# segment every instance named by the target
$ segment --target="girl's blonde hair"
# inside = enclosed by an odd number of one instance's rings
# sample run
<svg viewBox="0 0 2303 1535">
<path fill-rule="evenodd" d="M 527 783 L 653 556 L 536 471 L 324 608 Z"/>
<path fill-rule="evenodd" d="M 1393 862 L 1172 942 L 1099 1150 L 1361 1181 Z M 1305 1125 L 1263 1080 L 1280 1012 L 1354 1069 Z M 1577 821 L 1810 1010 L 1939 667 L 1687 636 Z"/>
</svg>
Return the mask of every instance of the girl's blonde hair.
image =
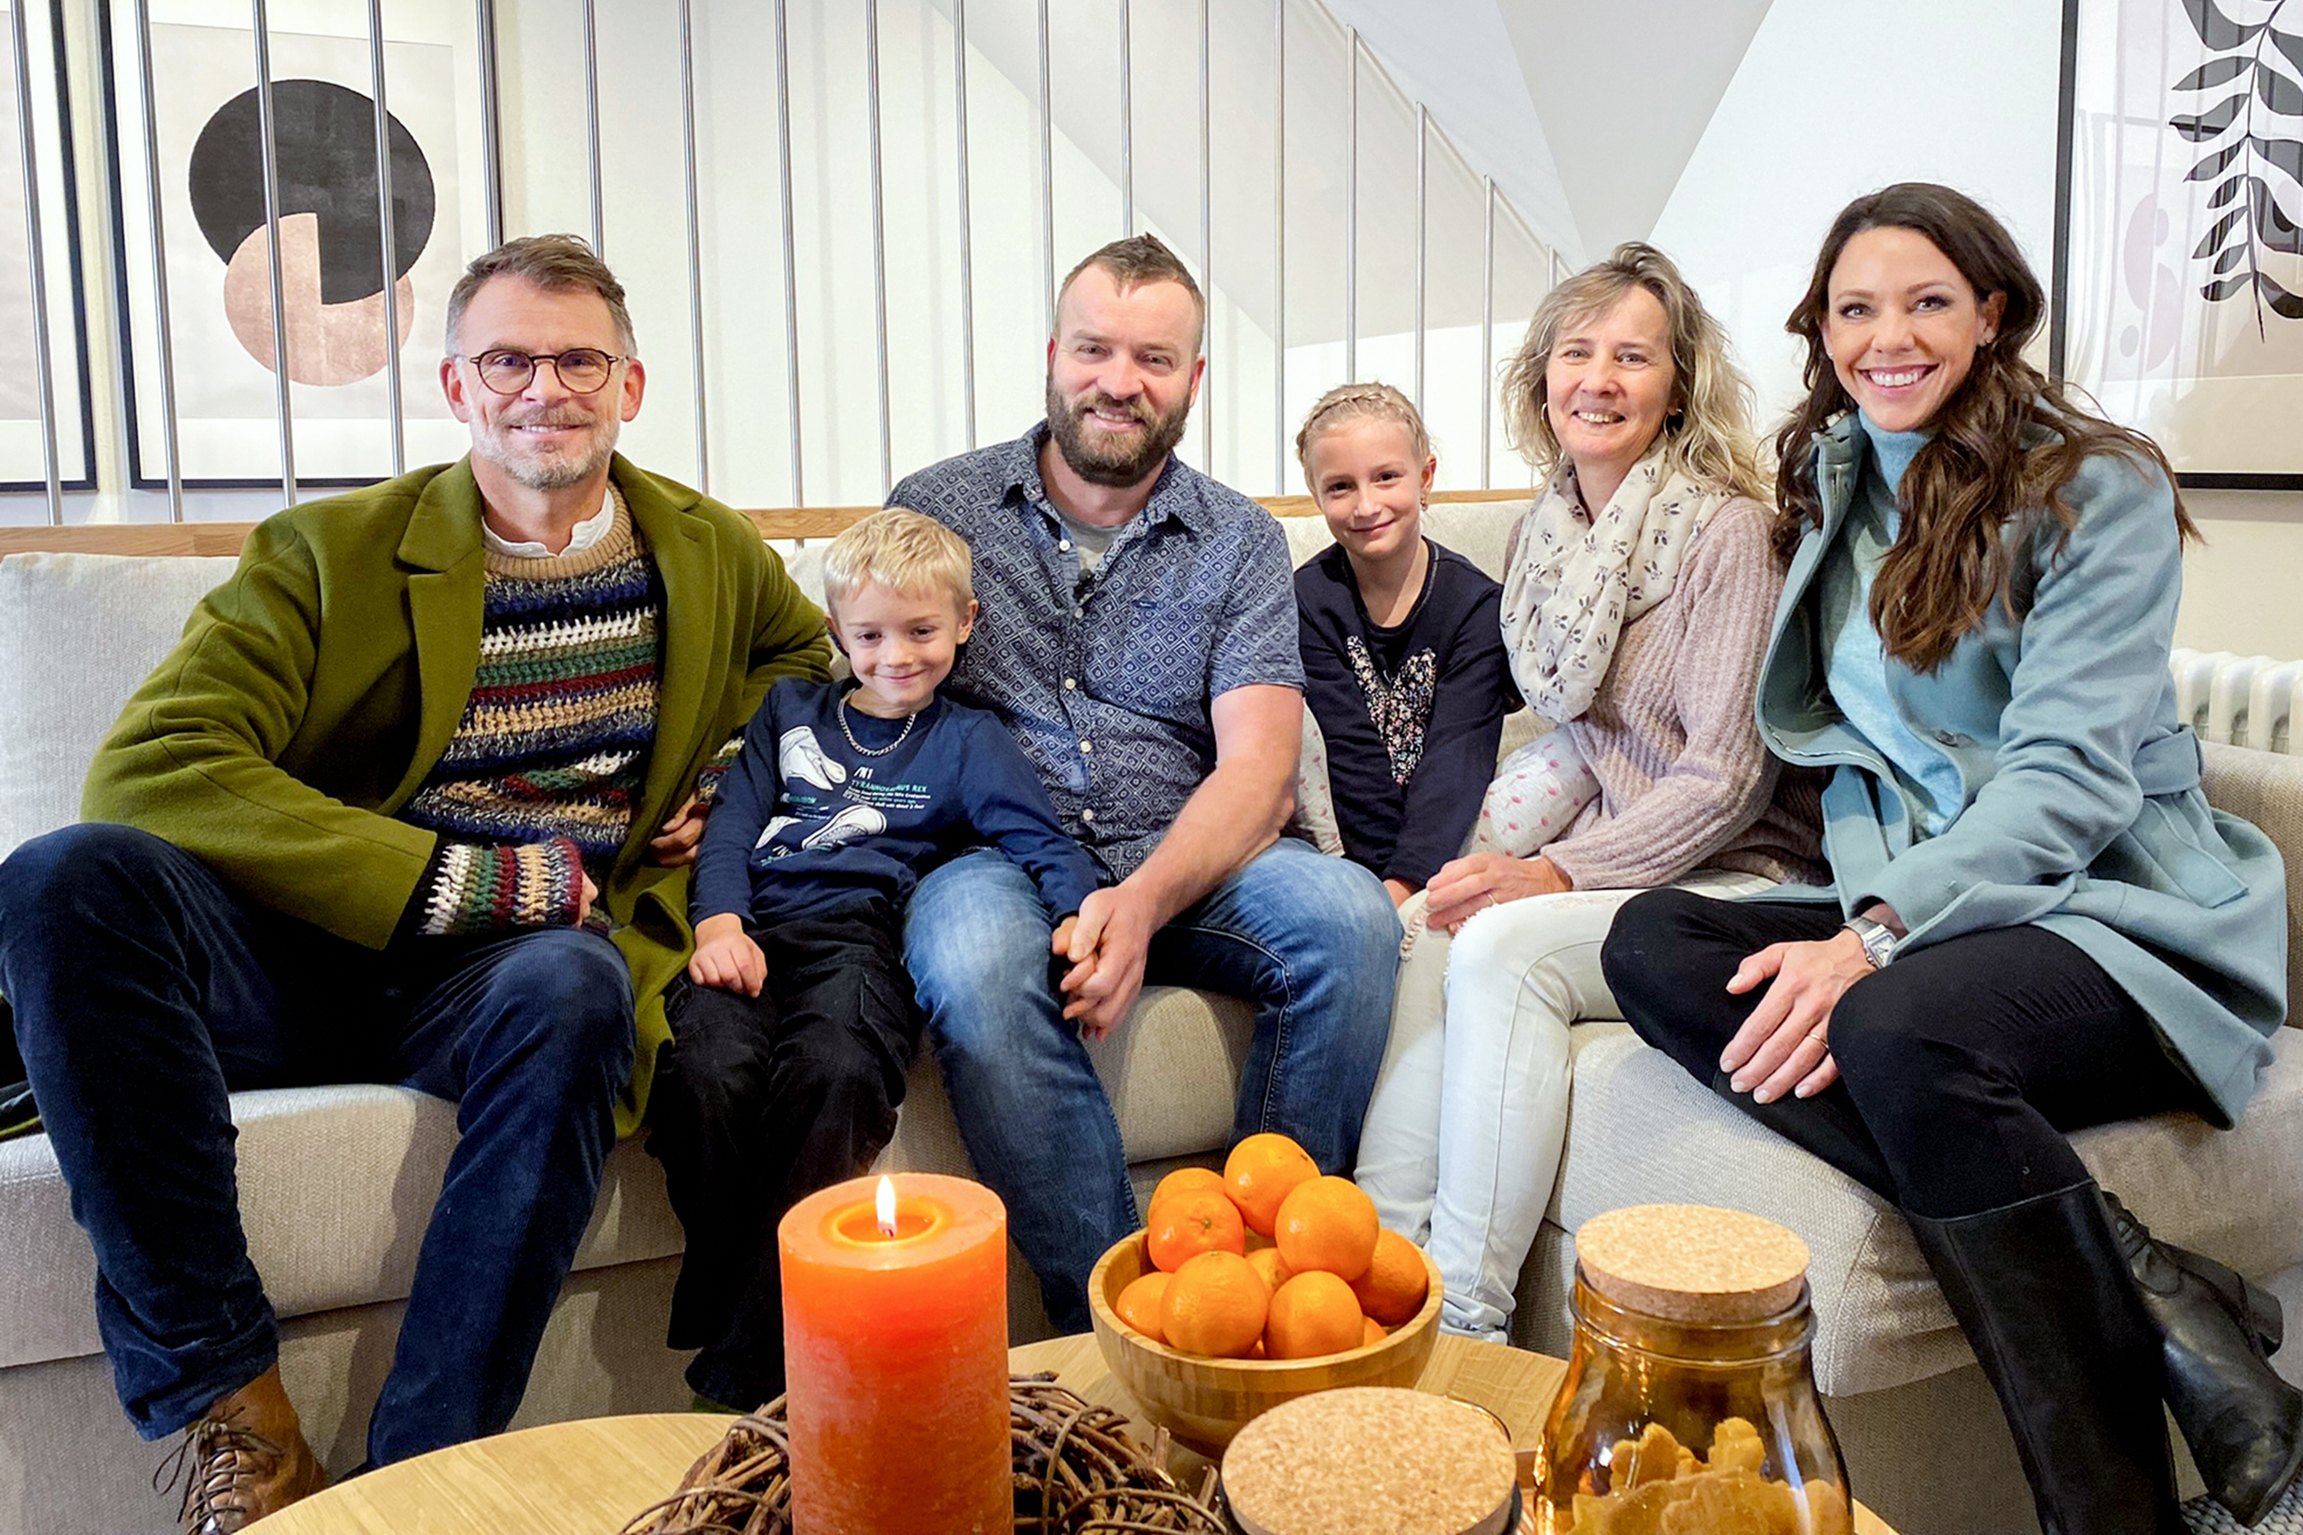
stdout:
<svg viewBox="0 0 2303 1535">
<path fill-rule="evenodd" d="M 1604 314 L 1636 287 L 1652 294 L 1666 315 L 1673 374 L 1672 401 L 1661 432 L 1666 442 L 1666 467 L 1708 486 L 1767 503 L 1772 499 L 1753 428 L 1754 392 L 1733 361 L 1726 334 L 1665 254 L 1636 240 L 1619 245 L 1607 259 L 1557 284 L 1538 305 L 1520 349 L 1504 368 L 1500 387 L 1508 439 L 1540 474 L 1549 475 L 1563 452 L 1548 418 L 1548 365 L 1561 336 L 1571 327 Z"/>
<path fill-rule="evenodd" d="M 827 606 L 836 607 L 870 581 L 897 593 L 916 594 L 941 589 L 949 591 L 963 614 L 974 599 L 970 551 L 964 541 L 945 526 L 913 510 L 895 506 L 868 514 L 839 534 L 826 551 L 822 580 Z"/>
<path fill-rule="evenodd" d="M 1345 384 L 1327 392 L 1312 407 L 1296 436 L 1296 452 L 1308 487 L 1315 496 L 1319 493 L 1310 468 L 1310 448 L 1323 435 L 1353 421 L 1368 419 L 1397 423 L 1409 433 L 1418 470 L 1431 456 L 1431 445 L 1422 418 L 1413 403 L 1397 388 L 1380 382 Z"/>
</svg>

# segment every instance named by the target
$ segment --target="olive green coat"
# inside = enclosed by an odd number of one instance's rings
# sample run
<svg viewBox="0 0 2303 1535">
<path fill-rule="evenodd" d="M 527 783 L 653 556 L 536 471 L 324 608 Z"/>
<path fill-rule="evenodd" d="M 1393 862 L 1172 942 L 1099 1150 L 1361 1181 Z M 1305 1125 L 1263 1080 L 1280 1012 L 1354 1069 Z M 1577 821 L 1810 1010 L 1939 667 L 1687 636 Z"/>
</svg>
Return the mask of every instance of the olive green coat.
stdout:
<svg viewBox="0 0 2303 1535">
<path fill-rule="evenodd" d="M 84 818 L 139 826 L 199 856 L 247 898 L 377 950 L 397 931 L 439 840 L 394 816 L 421 786 L 457 728 L 475 678 L 484 607 L 480 496 L 466 459 L 277 514 L 252 531 L 234 574 L 199 603 L 174 650 L 131 699 L 95 757 L 84 793 Z M 649 863 L 646 842 L 693 791 L 699 772 L 744 724 L 775 679 L 826 677 L 829 651 L 822 618 L 742 515 L 616 457 L 611 470 L 658 571 L 664 602 L 657 734 L 631 833 L 600 886 L 638 996 L 638 1054 L 619 1129 L 637 1127 L 665 1027 L 663 993 L 691 952 L 687 871 Z"/>
</svg>

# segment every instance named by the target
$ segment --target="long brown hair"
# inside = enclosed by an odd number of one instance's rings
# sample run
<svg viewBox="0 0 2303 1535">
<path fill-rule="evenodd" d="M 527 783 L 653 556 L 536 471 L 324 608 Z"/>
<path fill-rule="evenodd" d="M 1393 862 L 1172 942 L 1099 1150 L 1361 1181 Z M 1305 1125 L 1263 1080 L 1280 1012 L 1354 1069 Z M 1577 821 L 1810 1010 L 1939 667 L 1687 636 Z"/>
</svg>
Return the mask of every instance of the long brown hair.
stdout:
<svg viewBox="0 0 2303 1535">
<path fill-rule="evenodd" d="M 2021 356 L 2043 317 L 2043 291 L 2004 224 L 1972 199 L 1943 185 L 1900 183 L 1856 199 L 1834 221 L 1817 258 L 1810 284 L 1785 326 L 1808 346 L 1803 378 L 1809 395 L 1774 439 L 1778 461 L 1776 544 L 1787 555 L 1823 517 L 1814 468 L 1816 435 L 1854 404 L 1836 375 L 1824 335 L 1831 275 L 1848 240 L 1862 231 L 1885 227 L 1908 229 L 1926 237 L 1959 269 L 1979 303 L 2004 296 L 1997 334 L 1976 352 L 1970 371 L 1933 420 L 1933 435 L 1914 458 L 1899 484 L 1900 532 L 1872 584 L 1869 615 L 1888 655 L 1920 672 L 1933 671 L 1997 600 L 2013 615 L 2012 567 L 2001 532 L 2010 518 L 2038 509 L 2055 517 L 2066 540 L 2078 517 L 2064 494 L 2089 455 L 2113 452 L 2175 480 L 2162 451 L 2146 435 L 2101 419 Z M 2177 493 L 2174 509 L 2182 538 L 2196 533 Z"/>
</svg>

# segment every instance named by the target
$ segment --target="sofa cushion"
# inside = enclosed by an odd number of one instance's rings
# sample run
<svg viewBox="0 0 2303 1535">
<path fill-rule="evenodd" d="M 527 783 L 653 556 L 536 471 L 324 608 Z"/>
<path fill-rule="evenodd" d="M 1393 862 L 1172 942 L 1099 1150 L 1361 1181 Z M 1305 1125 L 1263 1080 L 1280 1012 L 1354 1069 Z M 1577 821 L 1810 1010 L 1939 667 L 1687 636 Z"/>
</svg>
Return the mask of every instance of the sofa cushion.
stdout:
<svg viewBox="0 0 2303 1535">
<path fill-rule="evenodd" d="M 229 558 L 139 557 L 62 553 L 28 553 L 0 558 L 0 717 L 9 727 L 0 731 L 0 857 L 23 841 L 78 820 L 82 784 L 96 748 L 129 697 L 173 646 L 198 600 L 228 576 L 237 562 Z"/>
<path fill-rule="evenodd" d="M 2286 853 L 2287 865 L 2287 894 L 2290 937 L 2286 953 L 2291 1027 L 2297 1023 L 2295 1002 L 2303 997 L 2303 944 L 2294 940 L 2303 932 L 2303 844 L 2303 757 L 2214 743 L 2201 742 L 2203 784 L 2213 806 L 2252 822 Z"/>
<path fill-rule="evenodd" d="M 1463 556 L 1499 579 L 1504 566 L 1504 555 L 1512 528 L 1531 506 L 1530 500 L 1473 502 L 1438 502 L 1427 507 L 1422 514 L 1422 532 L 1431 540 Z M 1279 519 L 1287 537 L 1290 562 L 1297 567 L 1335 542 L 1322 515 L 1290 515 Z"/>
<path fill-rule="evenodd" d="M 1604 1211 L 1638 1202 L 1688 1202 L 1746 1208 L 1801 1234 L 1811 1248 L 1810 1284 L 1818 1323 L 1812 1354 L 1819 1387 L 1833 1397 L 1891 1388 L 1965 1366 L 1973 1357 L 1902 1219 L 1869 1191 L 1743 1115 L 1617 1022 L 1577 1026 L 1568 1149 L 1549 1219 L 1567 1233 Z M 2220 1132 L 2188 1114 L 2170 1114 L 2078 1132 L 2072 1142 L 2103 1186 L 2119 1194 L 2158 1235 L 2264 1276 L 2303 1262 L 2303 1185 L 2291 1173 L 2303 1160 L 2303 1038 L 2284 1028 L 2274 1041 L 2274 1063 L 2237 1129 Z"/>
<path fill-rule="evenodd" d="M 790 577 L 806 597 L 820 609 L 823 605 L 823 561 L 830 539 L 811 539 L 807 540 L 766 540 L 768 548 L 781 558 Z"/>
<path fill-rule="evenodd" d="M 1086 1048 L 1105 1087 L 1131 1165 L 1219 1154 L 1230 1142 L 1235 1091 L 1253 1037 L 1253 1009 L 1238 999 L 1170 987 L 1149 986 L 1123 1026 Z M 931 1051 L 924 1048 L 910 1073 L 895 1135 L 876 1165 L 882 1170 L 940 1172 L 974 1176 Z"/>
<path fill-rule="evenodd" d="M 1505 555 L 1512 530 L 1533 505 L 1531 499 L 1503 501 L 1435 503 L 1424 511 L 1423 532 L 1435 542 L 1458 553 L 1500 581 L 1505 568 Z"/>
<path fill-rule="evenodd" d="M 251 1254 L 276 1312 L 284 1319 L 358 1305 L 406 1298 L 423 1234 L 456 1139 L 454 1104 L 406 1089 L 381 1085 L 260 1090 L 233 1095 L 240 1200 Z M 94 1251 L 69 1214 L 68 1197 L 46 1135 L 0 1143 L 0 1232 L 7 1233 L 11 1256 L 0 1267 L 0 1368 L 95 1353 L 100 1347 L 93 1310 Z M 626 1142 L 611 1152 L 602 1192 L 573 1267 L 578 1271 L 677 1254 L 683 1242 L 663 1191 L 662 1171 L 637 1142 Z"/>
<path fill-rule="evenodd" d="M 1087 1049 L 1109 1095 L 1129 1162 L 1138 1163 L 1220 1152 L 1230 1144 L 1234 1118 L 1234 1101 L 1253 1035 L 1253 1009 L 1235 998 L 1170 987 L 1147 987 L 1127 1022 Z"/>
<path fill-rule="evenodd" d="M 1301 738 L 1295 786 L 1295 803 L 1285 832 L 1308 842 L 1323 854 L 1340 858 L 1345 854 L 1333 800 L 1326 743 L 1319 723 L 1308 707 L 1301 712 Z"/>
</svg>

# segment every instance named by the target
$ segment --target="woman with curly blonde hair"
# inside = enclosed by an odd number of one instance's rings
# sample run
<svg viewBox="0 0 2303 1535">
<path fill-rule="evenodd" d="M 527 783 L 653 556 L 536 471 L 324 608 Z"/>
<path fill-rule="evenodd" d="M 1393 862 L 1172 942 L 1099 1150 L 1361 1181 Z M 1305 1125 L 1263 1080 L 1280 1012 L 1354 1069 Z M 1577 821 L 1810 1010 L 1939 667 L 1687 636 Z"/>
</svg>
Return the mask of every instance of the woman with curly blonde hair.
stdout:
<svg viewBox="0 0 2303 1535">
<path fill-rule="evenodd" d="M 1782 581 L 1750 417 L 1750 391 L 1731 361 L 1722 331 L 1662 252 L 1634 242 L 1552 290 L 1502 380 L 1513 440 L 1546 480 L 1513 534 L 1500 606 L 1503 645 L 1521 695 L 1556 728 L 1517 757 L 1491 791 L 1471 852 L 1440 867 L 1423 891 L 1425 929 L 1403 969 L 1393 1037 L 1364 1130 L 1357 1174 L 1388 1225 L 1425 1242 L 1446 1279 L 1444 1327 L 1500 1340 L 1508 1329 L 1517 1277 L 1549 1199 L 1564 1142 L 1573 1021 L 1619 1016 L 1597 962 L 1614 911 L 1640 889 L 1676 883 L 1716 894 L 1749 892 L 1818 873 L 1817 816 L 1775 804 L 1778 775 L 1752 724 L 1761 647 Z"/>
</svg>

